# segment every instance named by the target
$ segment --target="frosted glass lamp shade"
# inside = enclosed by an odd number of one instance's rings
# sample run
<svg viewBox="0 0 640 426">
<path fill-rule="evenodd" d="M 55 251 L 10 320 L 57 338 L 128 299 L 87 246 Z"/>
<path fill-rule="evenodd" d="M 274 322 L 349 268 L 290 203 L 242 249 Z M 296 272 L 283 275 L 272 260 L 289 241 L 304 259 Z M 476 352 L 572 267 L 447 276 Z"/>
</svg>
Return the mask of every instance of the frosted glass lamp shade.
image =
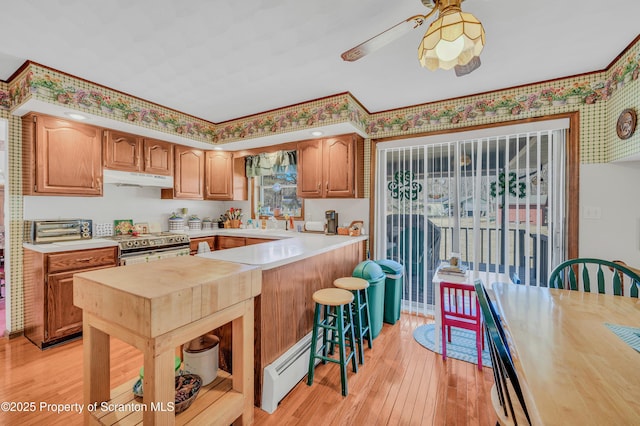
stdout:
<svg viewBox="0 0 640 426">
<path fill-rule="evenodd" d="M 466 65 L 473 58 L 480 55 L 485 43 L 485 34 L 482 24 L 471 14 L 455 10 L 442 13 L 438 19 L 431 24 L 418 48 L 418 57 L 422 66 L 432 70 L 439 68 L 448 70 L 457 65 Z"/>
</svg>

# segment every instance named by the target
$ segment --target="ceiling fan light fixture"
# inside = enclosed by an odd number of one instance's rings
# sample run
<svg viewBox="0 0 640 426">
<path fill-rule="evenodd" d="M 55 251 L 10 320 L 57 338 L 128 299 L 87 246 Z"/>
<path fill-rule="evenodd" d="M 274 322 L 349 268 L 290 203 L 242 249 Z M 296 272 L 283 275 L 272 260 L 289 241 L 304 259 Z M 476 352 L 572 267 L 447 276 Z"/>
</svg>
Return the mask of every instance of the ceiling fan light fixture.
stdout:
<svg viewBox="0 0 640 426">
<path fill-rule="evenodd" d="M 458 65 L 465 65 L 481 53 L 485 43 L 485 34 L 482 24 L 471 13 L 462 13 L 458 3 L 444 6 L 438 18 L 429 27 L 418 48 L 418 58 L 422 66 L 434 71 L 438 68 L 448 70 Z"/>
<path fill-rule="evenodd" d="M 465 42 L 462 36 L 452 41 L 445 40 L 444 38 L 442 39 L 436 44 L 435 49 L 436 56 L 443 61 L 448 62 L 456 59 L 462 53 L 465 46 Z"/>
</svg>

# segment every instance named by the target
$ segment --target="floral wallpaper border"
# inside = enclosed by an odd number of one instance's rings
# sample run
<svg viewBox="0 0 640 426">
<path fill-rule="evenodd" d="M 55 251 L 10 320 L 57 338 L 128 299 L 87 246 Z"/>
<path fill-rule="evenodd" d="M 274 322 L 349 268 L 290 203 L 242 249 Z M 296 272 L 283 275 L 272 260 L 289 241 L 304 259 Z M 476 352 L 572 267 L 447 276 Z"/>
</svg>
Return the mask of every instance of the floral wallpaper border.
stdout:
<svg viewBox="0 0 640 426">
<path fill-rule="evenodd" d="M 363 130 L 366 120 L 366 111 L 348 94 L 342 94 L 282 109 L 277 111 L 255 115 L 249 118 L 231 121 L 220 124 L 216 133 L 218 141 L 223 142 L 237 141 L 241 139 L 266 136 L 270 133 L 280 133 L 344 122 L 351 122 Z"/>
<path fill-rule="evenodd" d="M 394 134 L 401 133 L 423 132 L 428 129 L 436 129 L 453 125 L 468 124 L 477 120 L 489 118 L 490 122 L 513 119 L 517 116 L 535 116 L 575 109 L 583 105 L 589 105 L 609 100 L 617 90 L 622 89 L 625 85 L 637 81 L 640 73 L 640 52 L 628 57 L 625 63 L 615 68 L 613 72 L 587 75 L 514 89 L 508 89 L 483 96 L 471 96 L 447 103 L 439 102 L 373 115 L 367 123 L 365 132 L 375 138 L 384 137 Z"/>
<path fill-rule="evenodd" d="M 43 101 L 81 110 L 101 116 L 140 125 L 206 142 L 215 142 L 215 125 L 204 120 L 196 119 L 112 90 L 107 89 L 35 64 L 31 64 L 20 75 L 10 83 L 9 101 L 5 101 L 2 107 L 15 108 L 32 97 Z"/>
<path fill-rule="evenodd" d="M 48 68 L 32 64 L 9 84 L 9 90 L 0 90 L 0 109 L 12 110 L 32 97 L 51 103 L 67 106 L 114 119 L 152 128 L 184 137 L 213 144 L 220 144 L 336 123 L 349 122 L 367 134 L 371 139 L 466 126 L 475 123 L 497 122 L 574 110 L 606 101 L 626 85 L 637 82 L 640 72 L 640 43 L 635 43 L 611 69 L 602 72 L 494 92 L 485 95 L 471 96 L 450 101 L 428 103 L 370 115 L 350 93 L 342 94 L 240 119 L 218 124 L 194 118 L 136 98 L 98 86 Z"/>
</svg>

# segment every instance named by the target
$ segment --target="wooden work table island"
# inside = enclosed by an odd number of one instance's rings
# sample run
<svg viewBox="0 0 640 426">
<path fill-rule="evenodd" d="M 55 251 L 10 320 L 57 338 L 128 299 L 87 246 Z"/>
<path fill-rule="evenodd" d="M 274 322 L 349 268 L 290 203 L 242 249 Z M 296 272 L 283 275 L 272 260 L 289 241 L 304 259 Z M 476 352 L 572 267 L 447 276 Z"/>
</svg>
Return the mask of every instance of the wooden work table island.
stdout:
<svg viewBox="0 0 640 426">
<path fill-rule="evenodd" d="M 223 261 L 185 256 L 147 263 L 81 273 L 74 276 L 74 304 L 83 310 L 84 366 L 84 406 L 97 403 L 98 410 L 85 410 L 85 424 L 112 424 L 124 421 L 128 424 L 163 425 L 183 424 L 189 422 L 193 424 L 249 424 L 253 421 L 254 361 L 254 298 L 261 293 L 261 272 L 258 267 Z M 227 323 L 231 323 L 234 337 L 232 349 L 234 370 L 232 376 L 222 372 L 220 379 L 201 389 L 193 404 L 185 411 L 177 415 L 171 410 L 161 410 L 157 407 L 170 407 L 175 398 L 174 383 L 174 356 L 178 346 Z M 144 396 L 141 408 L 123 412 L 116 408 L 139 402 L 134 399 L 131 384 L 113 390 L 109 389 L 110 335 L 115 337 L 141 350 L 144 355 Z M 112 401 L 114 410 L 100 410 L 101 402 Z"/>
</svg>

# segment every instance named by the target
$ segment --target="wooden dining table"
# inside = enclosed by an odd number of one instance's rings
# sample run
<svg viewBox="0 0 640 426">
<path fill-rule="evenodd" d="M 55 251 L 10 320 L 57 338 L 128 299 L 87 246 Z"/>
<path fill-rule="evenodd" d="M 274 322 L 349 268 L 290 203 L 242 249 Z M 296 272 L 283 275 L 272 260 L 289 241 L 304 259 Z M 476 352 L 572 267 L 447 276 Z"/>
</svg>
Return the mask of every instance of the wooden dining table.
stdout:
<svg viewBox="0 0 640 426">
<path fill-rule="evenodd" d="M 640 354 L 610 329 L 606 324 L 640 328 L 640 300 L 627 297 L 499 283 L 492 286 L 518 377 L 521 383 L 527 407 L 533 425 L 623 425 L 640 424 Z"/>
</svg>

